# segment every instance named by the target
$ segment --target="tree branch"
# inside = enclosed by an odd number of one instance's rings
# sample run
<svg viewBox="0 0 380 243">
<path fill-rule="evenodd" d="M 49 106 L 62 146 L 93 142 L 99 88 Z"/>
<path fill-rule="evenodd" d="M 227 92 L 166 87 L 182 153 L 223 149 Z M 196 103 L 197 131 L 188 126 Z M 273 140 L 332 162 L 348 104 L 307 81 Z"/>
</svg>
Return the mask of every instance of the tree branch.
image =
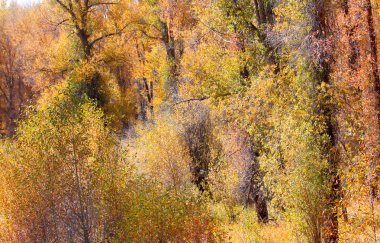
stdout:
<svg viewBox="0 0 380 243">
<path fill-rule="evenodd" d="M 149 38 L 158 40 L 162 40 L 162 38 L 150 35 L 145 31 L 143 30 L 139 30 L 141 33 Z"/>
<path fill-rule="evenodd" d="M 197 98 L 192 98 L 184 100 L 181 100 L 173 104 L 175 105 L 173 106 L 178 105 L 182 103 L 188 103 L 194 101 L 201 101 L 206 100 L 212 98 L 210 97 L 201 97 Z"/>
<path fill-rule="evenodd" d="M 120 34 L 130 25 L 134 23 L 135 22 L 130 22 L 126 24 L 120 29 L 115 31 L 116 32 L 110 32 L 112 33 L 105 34 L 97 38 L 90 42 L 90 48 L 97 42 L 98 42 L 106 38 L 116 35 Z"/>
<path fill-rule="evenodd" d="M 54 0 L 63 8 L 75 19 L 76 19 L 75 13 L 73 12 L 72 8 L 70 8 L 64 4 L 61 0 Z"/>
<path fill-rule="evenodd" d="M 233 95 L 233 93 L 229 92 L 227 93 L 222 94 L 213 96 L 207 96 L 195 98 L 190 98 L 185 100 L 181 100 L 173 104 L 173 106 L 183 103 L 186 103 L 194 101 L 201 101 L 213 98 L 215 99 L 225 97 L 231 95 Z"/>
</svg>

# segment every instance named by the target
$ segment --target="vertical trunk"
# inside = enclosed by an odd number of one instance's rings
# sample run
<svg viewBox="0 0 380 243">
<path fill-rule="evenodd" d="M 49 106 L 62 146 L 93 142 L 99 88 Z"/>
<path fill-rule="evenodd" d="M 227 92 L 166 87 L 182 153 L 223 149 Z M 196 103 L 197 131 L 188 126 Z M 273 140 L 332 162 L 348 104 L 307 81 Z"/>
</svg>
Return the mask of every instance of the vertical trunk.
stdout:
<svg viewBox="0 0 380 243">
<path fill-rule="evenodd" d="M 90 236 L 88 218 L 87 211 L 85 205 L 84 205 L 82 188 L 80 178 L 78 165 L 79 161 L 78 162 L 76 147 L 74 139 L 72 139 L 73 153 L 74 172 L 75 180 L 75 187 L 78 199 L 79 205 L 79 210 L 78 214 L 81 226 L 83 233 L 83 242 L 86 243 L 90 243 Z"/>
<path fill-rule="evenodd" d="M 378 65 L 378 53 L 376 41 L 376 34 L 374 24 L 373 11 L 371 3 L 371 0 L 366 0 L 367 19 L 368 27 L 368 33 L 370 41 L 370 47 L 371 61 L 372 71 L 374 82 L 375 91 L 379 91 L 380 89 L 380 79 Z"/>
<path fill-rule="evenodd" d="M 259 155 L 257 148 L 250 141 L 246 141 L 249 151 L 251 162 L 245 173 L 243 184 L 241 189 L 245 198 L 243 199 L 247 205 L 254 205 L 255 207 L 257 217 L 259 222 L 267 223 L 269 218 L 267 206 L 267 198 L 263 190 L 264 186 L 263 175 L 259 165 L 258 159 Z M 256 16 L 259 26 L 260 27 L 267 22 L 267 18 L 264 3 L 262 0 L 254 0 Z M 235 34 L 238 36 L 236 45 L 242 53 L 246 53 L 245 42 L 245 36 L 238 32 L 235 27 Z M 248 80 L 251 74 L 246 63 L 240 71 L 240 75 L 243 80 Z M 267 46 L 265 42 L 265 35 L 259 30 L 254 29 L 251 25 L 247 25 L 252 28 L 252 34 L 258 31 L 260 33 L 257 33 L 261 39 L 262 42 Z M 268 62 L 271 63 L 273 53 L 269 52 L 268 58 Z M 246 140 L 249 140 L 250 135 L 246 134 Z M 234 4 L 237 4 L 236 0 Z"/>
<path fill-rule="evenodd" d="M 82 0 L 75 0 L 76 3 L 79 8 L 79 12 L 75 19 L 76 23 L 77 34 L 80 39 L 85 56 L 86 59 L 89 59 L 91 56 L 91 49 L 92 47 L 89 40 L 89 32 L 90 30 L 87 24 L 87 17 L 90 11 L 89 12 L 88 4 L 88 0 L 84 0 L 84 6 L 82 6 Z"/>
<path fill-rule="evenodd" d="M 17 111 L 15 105 L 14 86 L 13 78 L 9 78 L 7 82 L 8 87 L 9 91 L 8 101 L 7 108 L 8 117 L 7 122 L 7 135 L 10 136 L 14 135 L 16 126 L 16 122 L 15 121 L 17 117 Z"/>
<path fill-rule="evenodd" d="M 154 96 L 153 85 L 154 87 L 153 80 L 149 82 L 147 78 L 143 74 L 142 81 L 143 88 L 140 89 L 140 83 L 138 83 L 139 88 L 141 96 L 144 96 L 141 94 L 145 93 L 145 97 L 141 97 L 143 101 L 142 100 L 140 108 L 142 110 L 139 112 L 143 112 L 146 114 L 146 108 L 148 107 L 150 114 L 150 118 L 153 123 L 154 119 L 154 111 L 153 100 Z M 140 46 L 136 39 L 136 49 L 138 58 L 140 63 L 144 66 L 145 66 L 145 59 L 144 55 L 145 51 L 145 48 L 143 44 L 141 45 L 142 49 L 142 51 L 138 50 Z M 147 118 L 146 115 L 144 116 Z"/>
<path fill-rule="evenodd" d="M 250 141 L 247 141 L 249 152 L 251 159 L 251 163 L 247 169 L 242 187 L 243 193 L 246 197 L 244 200 L 247 205 L 254 205 L 259 222 L 267 223 L 269 218 L 267 206 L 267 199 L 264 193 L 263 188 L 264 187 L 262 171 L 260 169 L 259 163 L 257 159 L 259 156 L 257 149 Z M 250 77 L 250 73 L 245 64 L 239 75 L 244 79 L 248 79 Z M 240 51 L 245 53 L 244 38 L 239 38 L 238 46 L 241 47 Z M 246 139 L 249 140 L 249 136 L 248 134 Z"/>
<path fill-rule="evenodd" d="M 376 234 L 375 213 L 375 198 L 379 199 L 378 189 L 380 174 L 379 164 L 380 156 L 380 77 L 378 65 L 378 53 L 376 39 L 376 34 L 375 30 L 373 12 L 371 0 L 366 0 L 366 6 L 365 6 L 367 21 L 367 30 L 369 39 L 370 51 L 370 67 L 369 82 L 363 91 L 363 96 L 365 115 L 365 151 L 366 159 L 369 163 L 367 178 L 370 192 L 369 197 L 371 212 L 373 237 L 375 243 L 377 240 Z"/>
<path fill-rule="evenodd" d="M 170 102 L 174 102 L 178 100 L 178 67 L 179 61 L 177 57 L 175 52 L 176 44 L 173 36 L 171 35 L 168 24 L 166 22 L 160 21 L 160 27 L 161 31 L 162 39 L 164 43 L 166 51 L 167 59 L 169 66 L 169 72 L 168 77 L 166 81 L 165 88 L 167 93 L 165 99 Z"/>
<path fill-rule="evenodd" d="M 266 24 L 267 22 L 267 16 L 265 8 L 265 2 L 264 4 L 263 0 L 258 0 L 259 14 L 260 14 L 261 24 Z"/>
<path fill-rule="evenodd" d="M 144 83 L 145 91 L 148 103 L 149 111 L 150 111 L 151 119 L 153 120 L 154 115 L 153 98 L 153 82 L 149 82 L 151 83 L 149 85 L 148 82 L 146 78 L 144 77 L 143 79 Z"/>
<path fill-rule="evenodd" d="M 208 110 L 200 106 L 193 106 L 189 112 L 193 112 L 194 115 L 191 123 L 187 125 L 185 131 L 184 135 L 185 141 L 188 147 L 190 158 L 191 156 L 191 171 L 193 179 L 193 183 L 197 186 L 200 191 L 206 191 L 208 188 L 207 182 L 207 178 L 209 171 L 209 165 L 211 161 L 211 149 L 210 145 L 212 133 L 210 124 L 209 123 L 209 115 Z"/>
<path fill-rule="evenodd" d="M 149 85 L 150 89 L 149 87 L 150 92 L 148 93 L 150 93 L 149 98 L 150 96 L 149 103 L 149 107 L 151 115 L 151 119 L 153 123 L 154 121 L 154 109 L 153 100 L 154 96 L 153 81 L 150 81 L 150 87 Z"/>
<path fill-rule="evenodd" d="M 380 150 L 379 146 L 380 142 L 380 77 L 378 65 L 378 52 L 377 47 L 372 5 L 370 0 L 366 0 L 367 24 L 367 28 L 370 44 L 370 58 L 371 72 L 369 76 L 369 82 L 368 87 L 364 90 L 363 94 L 365 101 L 371 103 L 366 107 L 370 107 L 368 117 L 369 120 L 366 123 L 366 150 L 370 165 L 369 181 L 371 189 L 371 197 L 378 197 L 378 188 L 380 173 L 378 166 L 378 162 L 380 158 Z"/>
<path fill-rule="evenodd" d="M 263 176 L 261 171 L 259 167 L 259 163 L 257 159 L 259 156 L 258 152 L 250 144 L 250 149 L 249 147 L 252 162 L 249 167 L 247 172 L 248 180 L 246 183 L 248 183 L 246 203 L 248 205 L 254 205 L 259 222 L 267 223 L 269 218 L 267 206 L 267 199 L 263 190 L 264 185 L 263 180 Z"/>
<path fill-rule="evenodd" d="M 138 118 L 142 121 L 146 122 L 147 120 L 147 112 L 148 102 L 147 97 L 142 94 L 146 93 L 145 85 L 146 79 L 144 76 L 143 78 L 136 81 L 139 95 L 139 107 Z"/>
<path fill-rule="evenodd" d="M 349 0 L 343 0 L 342 7 L 343 7 L 344 15 L 346 22 L 346 29 L 347 27 L 346 33 L 347 35 L 350 48 L 350 52 L 348 62 L 348 64 L 351 70 L 356 70 L 358 65 L 358 60 L 360 56 L 359 47 L 357 42 L 354 37 L 354 34 L 356 30 L 357 26 L 351 22 L 350 17 Z"/>
<path fill-rule="evenodd" d="M 85 29 L 81 28 L 77 28 L 77 35 L 79 38 L 81 42 L 82 48 L 86 59 L 89 59 L 91 55 L 91 47 L 88 38 L 89 38 L 88 34 L 87 34 Z"/>
<path fill-rule="evenodd" d="M 327 194 L 327 203 L 324 215 L 324 222 L 323 237 L 325 242 L 335 243 L 339 241 L 338 206 L 341 195 L 341 181 L 338 172 L 338 166 L 340 159 L 340 154 L 338 144 L 338 125 L 335 117 L 336 109 L 334 105 L 330 104 L 333 99 L 332 95 L 328 95 L 325 101 L 322 101 L 322 107 L 321 112 L 324 117 L 326 126 L 326 132 L 329 137 L 329 141 L 326 145 L 326 153 L 328 154 L 329 172 L 329 187 Z M 316 6 L 318 13 L 314 29 L 320 41 L 326 42 L 332 33 L 329 27 L 329 22 L 327 10 L 329 6 L 326 1 L 321 3 L 316 3 Z M 331 85 L 330 72 L 331 74 L 331 53 L 323 49 L 320 53 L 320 70 L 321 70 L 319 78 L 321 82 Z"/>
<path fill-rule="evenodd" d="M 338 165 L 340 157 L 337 138 L 338 136 L 338 131 L 337 126 L 334 119 L 334 109 L 331 108 L 327 108 L 325 113 L 327 129 L 327 133 L 330 139 L 329 149 L 328 154 L 329 152 L 328 162 L 329 160 L 329 183 L 330 187 L 327 196 L 327 205 L 325 217 L 325 232 L 324 237 L 326 242 L 329 242 L 333 243 L 338 242 L 339 238 L 338 210 L 338 206 L 341 194 L 341 182 L 340 177 L 338 173 Z"/>
<path fill-rule="evenodd" d="M 263 21 L 262 22 L 260 11 L 258 0 L 254 0 L 255 10 L 256 18 L 259 25 L 261 25 Z"/>
<path fill-rule="evenodd" d="M 359 46 L 358 43 L 355 38 L 355 33 L 357 30 L 357 25 L 352 23 L 351 19 L 350 12 L 349 0 L 343 0 L 342 5 L 345 21 L 346 33 L 350 50 L 349 51 L 349 56 L 347 62 L 348 66 L 352 72 L 356 71 L 358 67 L 358 63 L 360 56 Z M 346 206 L 343 202 L 341 206 L 342 208 L 342 212 L 343 218 L 345 222 L 348 222 L 348 214 Z M 345 191 L 341 190 L 341 197 L 343 198 L 345 197 L 344 192 Z"/>
</svg>

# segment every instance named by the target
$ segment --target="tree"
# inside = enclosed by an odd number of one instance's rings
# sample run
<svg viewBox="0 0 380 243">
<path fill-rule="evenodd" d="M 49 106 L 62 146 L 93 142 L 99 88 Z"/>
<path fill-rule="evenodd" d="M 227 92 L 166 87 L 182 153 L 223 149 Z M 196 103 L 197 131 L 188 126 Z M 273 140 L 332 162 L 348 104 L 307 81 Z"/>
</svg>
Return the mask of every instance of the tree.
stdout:
<svg viewBox="0 0 380 243">
<path fill-rule="evenodd" d="M 2 110 L 3 117 L 6 121 L 0 121 L 1 123 L 5 122 L 5 132 L 9 137 L 15 133 L 16 125 L 16 121 L 21 111 L 23 104 L 25 104 L 30 96 L 31 91 L 29 86 L 25 81 L 25 64 L 22 59 L 22 46 L 24 41 L 17 39 L 16 34 L 9 30 L 10 26 L 10 18 L 18 19 L 20 13 L 17 13 L 18 9 L 14 9 L 15 13 L 14 14 L 8 13 L 1 17 L 0 52 L 0 88 L 1 100 L 0 106 Z"/>
</svg>

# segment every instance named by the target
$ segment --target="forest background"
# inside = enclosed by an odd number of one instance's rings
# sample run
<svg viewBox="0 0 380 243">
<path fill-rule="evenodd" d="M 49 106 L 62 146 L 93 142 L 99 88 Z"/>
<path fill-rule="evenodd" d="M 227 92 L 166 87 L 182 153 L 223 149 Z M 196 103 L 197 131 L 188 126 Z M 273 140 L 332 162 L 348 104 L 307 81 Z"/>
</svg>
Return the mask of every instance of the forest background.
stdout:
<svg viewBox="0 0 380 243">
<path fill-rule="evenodd" d="M 50 0 L 24 6 L 2 1 L 0 11 L 0 120 L 2 137 L 0 141 L 0 242 L 323 242 L 378 242 L 380 237 L 380 164 L 380 75 L 379 70 L 380 12 L 378 0 Z"/>
</svg>

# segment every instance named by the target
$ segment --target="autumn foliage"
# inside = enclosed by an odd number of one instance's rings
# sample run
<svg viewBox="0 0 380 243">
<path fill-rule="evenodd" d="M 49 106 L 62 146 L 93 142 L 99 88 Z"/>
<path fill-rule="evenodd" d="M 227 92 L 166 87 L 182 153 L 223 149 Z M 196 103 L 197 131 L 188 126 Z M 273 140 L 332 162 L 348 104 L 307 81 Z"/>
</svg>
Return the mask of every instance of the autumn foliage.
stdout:
<svg viewBox="0 0 380 243">
<path fill-rule="evenodd" d="M 377 0 L 298 1 L 258 0 L 48 0 L 24 6 L 11 2 L 0 3 L 0 242 L 345 242 L 377 242 L 380 238 L 380 59 L 380 13 Z"/>
</svg>

